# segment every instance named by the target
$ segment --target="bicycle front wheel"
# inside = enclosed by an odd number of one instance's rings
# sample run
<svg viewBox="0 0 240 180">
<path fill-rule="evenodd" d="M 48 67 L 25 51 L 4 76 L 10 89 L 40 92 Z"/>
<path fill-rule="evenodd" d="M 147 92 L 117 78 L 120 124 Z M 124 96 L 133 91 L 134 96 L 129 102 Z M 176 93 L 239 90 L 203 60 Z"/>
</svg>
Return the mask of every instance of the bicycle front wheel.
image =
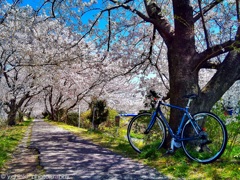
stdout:
<svg viewBox="0 0 240 180">
<path fill-rule="evenodd" d="M 148 134 L 144 134 L 151 120 L 151 114 L 149 113 L 143 113 L 134 117 L 130 122 L 128 126 L 127 135 L 128 140 L 133 149 L 139 153 L 143 152 L 142 151 L 154 148 L 159 149 L 163 144 L 165 140 L 166 136 L 166 129 L 162 121 L 159 117 L 156 117 L 156 120 L 153 126 Z"/>
<path fill-rule="evenodd" d="M 195 121 L 197 124 L 193 125 L 195 124 L 189 120 L 186 123 L 183 128 L 182 134 L 182 138 L 188 138 L 191 140 L 183 141 L 182 142 L 182 146 L 187 156 L 191 159 L 198 162 L 203 163 L 209 163 L 214 161 L 221 156 L 224 151 L 226 147 L 227 141 L 227 131 L 225 126 L 221 120 L 215 115 L 213 113 L 207 112 L 202 112 L 195 114 L 193 117 Z M 200 132 L 197 133 L 197 129 L 200 129 Z"/>
</svg>

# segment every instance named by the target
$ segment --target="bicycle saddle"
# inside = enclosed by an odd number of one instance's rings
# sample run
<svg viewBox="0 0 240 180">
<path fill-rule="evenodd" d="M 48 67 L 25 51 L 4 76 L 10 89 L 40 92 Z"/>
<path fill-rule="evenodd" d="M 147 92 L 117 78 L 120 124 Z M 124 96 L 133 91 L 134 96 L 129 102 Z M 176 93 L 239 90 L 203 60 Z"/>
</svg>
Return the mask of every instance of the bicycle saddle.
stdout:
<svg viewBox="0 0 240 180">
<path fill-rule="evenodd" d="M 198 95 L 196 94 L 191 94 L 187 95 L 184 95 L 183 98 L 192 99 L 194 99 L 198 97 Z"/>
</svg>

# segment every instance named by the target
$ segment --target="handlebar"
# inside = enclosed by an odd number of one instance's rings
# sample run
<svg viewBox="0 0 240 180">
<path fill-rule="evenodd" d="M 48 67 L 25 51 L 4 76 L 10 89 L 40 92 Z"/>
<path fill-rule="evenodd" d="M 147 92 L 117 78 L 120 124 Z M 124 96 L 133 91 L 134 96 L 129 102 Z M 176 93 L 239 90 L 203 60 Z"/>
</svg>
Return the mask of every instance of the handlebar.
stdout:
<svg viewBox="0 0 240 180">
<path fill-rule="evenodd" d="M 147 93 L 147 98 L 154 98 L 155 100 L 158 99 L 164 100 L 165 99 L 164 96 L 159 93 L 155 92 L 157 91 L 151 90 L 150 90 L 148 95 Z"/>
<path fill-rule="evenodd" d="M 150 99 L 151 99 L 151 106 L 154 107 L 155 107 L 156 103 L 159 102 L 167 100 L 169 98 L 169 94 L 168 93 L 166 97 L 165 97 L 159 93 L 155 92 L 157 91 L 151 90 L 149 91 L 150 95 L 149 93 L 146 97 Z M 198 98 L 198 95 L 196 94 L 190 94 L 183 96 L 183 98 L 187 98 L 188 100 L 187 106 L 185 107 L 189 107 L 192 100 Z"/>
<path fill-rule="evenodd" d="M 152 95 L 149 95 L 155 97 L 153 98 L 158 98 L 162 97 L 160 93 L 156 93 L 154 90 L 150 90 L 150 94 Z"/>
<path fill-rule="evenodd" d="M 159 93 L 155 92 L 157 91 L 152 90 L 148 91 L 151 93 L 147 95 L 147 97 L 151 98 L 149 97 L 158 98 L 162 98 L 162 100 L 165 100 L 169 98 L 168 95 L 165 97 Z M 183 98 L 191 99 L 195 99 L 199 97 L 198 96 L 197 94 L 187 94 L 189 95 L 184 95 Z"/>
</svg>

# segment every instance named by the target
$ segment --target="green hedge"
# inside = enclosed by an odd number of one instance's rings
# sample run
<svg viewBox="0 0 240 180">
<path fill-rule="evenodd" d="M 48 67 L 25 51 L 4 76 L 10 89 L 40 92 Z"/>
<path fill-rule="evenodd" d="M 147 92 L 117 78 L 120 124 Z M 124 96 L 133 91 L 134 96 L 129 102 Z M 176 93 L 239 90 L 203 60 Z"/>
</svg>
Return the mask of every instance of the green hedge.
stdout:
<svg viewBox="0 0 240 180">
<path fill-rule="evenodd" d="M 91 114 L 90 110 L 89 110 L 82 113 L 81 112 L 80 119 L 80 127 L 85 128 L 91 128 L 92 124 L 91 122 L 90 115 Z M 108 118 L 106 122 L 101 123 L 101 126 L 105 126 L 110 127 L 108 126 L 113 126 L 115 122 L 115 116 L 119 115 L 117 111 L 113 109 L 109 109 L 109 113 Z M 70 125 L 77 126 L 78 126 L 79 120 L 79 114 L 76 112 L 69 112 L 68 115 L 66 123 Z"/>
</svg>

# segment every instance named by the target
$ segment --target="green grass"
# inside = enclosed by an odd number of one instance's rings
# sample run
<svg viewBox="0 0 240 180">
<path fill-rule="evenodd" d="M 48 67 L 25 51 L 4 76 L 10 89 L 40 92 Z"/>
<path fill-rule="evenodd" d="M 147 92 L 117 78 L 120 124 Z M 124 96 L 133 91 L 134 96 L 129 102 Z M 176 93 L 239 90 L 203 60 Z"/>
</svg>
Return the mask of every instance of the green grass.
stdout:
<svg viewBox="0 0 240 180">
<path fill-rule="evenodd" d="M 0 170 L 2 169 L 6 161 L 10 159 L 11 157 L 11 155 L 19 143 L 22 139 L 27 129 L 27 128 L 31 122 L 31 120 L 27 120 L 15 126 L 9 127 L 11 126 L 0 127 Z"/>
<path fill-rule="evenodd" d="M 85 139 L 91 140 L 94 143 L 98 144 L 107 148 L 126 157 L 129 157 L 155 168 L 160 172 L 166 175 L 171 178 L 198 179 L 229 179 L 234 180 L 240 179 L 240 158 L 234 158 L 239 152 L 240 147 L 239 136 L 234 146 L 228 145 L 227 149 L 219 160 L 210 164 L 202 164 L 195 162 L 189 160 L 184 153 L 182 149 L 177 150 L 174 155 L 165 155 L 166 150 L 163 149 L 159 150 L 151 149 L 145 153 L 139 154 L 134 151 L 129 144 L 126 138 L 126 127 L 127 122 L 126 120 L 121 123 L 121 128 L 106 128 L 100 131 L 96 131 L 88 130 L 71 126 L 62 123 L 50 122 L 70 131 Z M 231 151 L 231 154 L 227 153 Z"/>
</svg>

